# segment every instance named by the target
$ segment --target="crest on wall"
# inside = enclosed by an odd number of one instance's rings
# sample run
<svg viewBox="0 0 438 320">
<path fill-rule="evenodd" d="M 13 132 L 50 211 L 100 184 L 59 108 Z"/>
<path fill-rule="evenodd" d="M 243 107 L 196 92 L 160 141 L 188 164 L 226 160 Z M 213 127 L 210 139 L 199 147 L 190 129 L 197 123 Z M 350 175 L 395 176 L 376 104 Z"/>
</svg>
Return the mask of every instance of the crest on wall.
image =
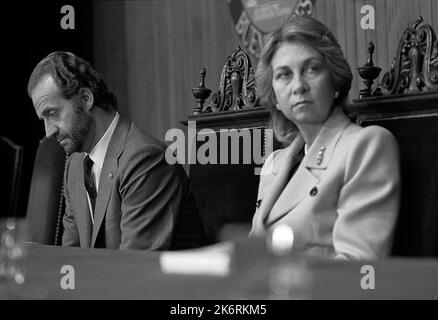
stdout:
<svg viewBox="0 0 438 320">
<path fill-rule="evenodd" d="M 237 33 L 241 43 L 247 50 L 251 54 L 255 57 L 258 58 L 266 36 L 278 28 L 294 15 L 312 15 L 315 0 L 228 0 L 229 6 L 235 27 Z"/>
</svg>

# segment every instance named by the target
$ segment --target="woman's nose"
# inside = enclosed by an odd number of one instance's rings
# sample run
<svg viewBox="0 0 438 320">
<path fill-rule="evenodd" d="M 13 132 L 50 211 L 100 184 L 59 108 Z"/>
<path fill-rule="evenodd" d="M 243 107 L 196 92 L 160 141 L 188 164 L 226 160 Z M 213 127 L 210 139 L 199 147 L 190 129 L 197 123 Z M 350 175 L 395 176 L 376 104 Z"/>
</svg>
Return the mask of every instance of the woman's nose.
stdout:
<svg viewBox="0 0 438 320">
<path fill-rule="evenodd" d="M 305 80 L 303 76 L 296 76 L 293 82 L 292 89 L 292 94 L 295 95 L 302 95 L 302 94 L 307 92 L 310 89 L 308 84 L 306 80 Z"/>
</svg>

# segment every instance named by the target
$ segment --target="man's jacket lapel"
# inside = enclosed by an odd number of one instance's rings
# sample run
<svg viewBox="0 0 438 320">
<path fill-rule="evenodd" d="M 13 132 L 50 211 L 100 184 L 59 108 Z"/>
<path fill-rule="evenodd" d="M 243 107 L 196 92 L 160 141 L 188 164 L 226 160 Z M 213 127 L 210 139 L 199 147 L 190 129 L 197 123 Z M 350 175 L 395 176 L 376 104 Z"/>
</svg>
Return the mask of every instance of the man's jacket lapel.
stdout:
<svg viewBox="0 0 438 320">
<path fill-rule="evenodd" d="M 70 174 L 76 178 L 68 180 L 74 184 L 70 186 L 74 191 L 70 193 L 71 201 L 71 205 L 75 214 L 75 218 L 79 234 L 80 242 L 81 247 L 90 247 L 91 241 L 91 235 L 93 226 L 91 218 L 89 205 L 88 203 L 87 194 L 84 183 L 84 171 L 83 167 L 84 153 L 75 153 L 72 157 L 70 164 Z"/>
<path fill-rule="evenodd" d="M 106 214 L 107 207 L 112 193 L 114 181 L 115 180 L 118 167 L 118 160 L 124 148 L 130 125 L 128 121 L 121 117 L 120 118 L 109 143 L 99 181 L 99 188 L 97 196 L 94 217 L 94 221 L 91 246 L 95 247 L 97 238 Z"/>
</svg>

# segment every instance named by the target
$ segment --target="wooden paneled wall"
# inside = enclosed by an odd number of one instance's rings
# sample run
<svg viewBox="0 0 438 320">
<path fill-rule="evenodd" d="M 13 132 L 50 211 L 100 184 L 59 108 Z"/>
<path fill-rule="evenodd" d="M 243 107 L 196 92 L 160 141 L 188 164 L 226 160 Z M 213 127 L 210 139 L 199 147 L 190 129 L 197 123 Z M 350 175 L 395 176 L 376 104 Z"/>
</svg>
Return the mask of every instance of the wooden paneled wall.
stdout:
<svg viewBox="0 0 438 320">
<path fill-rule="evenodd" d="M 181 127 L 178 121 L 187 119 L 187 115 L 192 111 L 195 102 L 190 89 L 199 85 L 200 81 L 199 70 L 204 64 L 207 70 L 206 86 L 214 91 L 217 90 L 221 71 L 227 56 L 231 54 L 238 42 L 233 26 L 227 3 L 220 0 L 207 1 L 203 0 L 180 0 L 138 1 L 96 1 L 95 6 L 95 53 L 96 67 L 108 80 L 108 85 L 115 90 L 120 98 L 120 110 L 126 114 L 141 127 L 163 140 L 166 132 L 169 128 Z"/>
<path fill-rule="evenodd" d="M 94 47 L 96 68 L 103 74 L 112 90 L 119 94 L 120 110 L 127 115 L 141 127 L 163 140 L 168 128 L 181 127 L 178 121 L 186 118 L 193 108 L 194 102 L 190 89 L 199 84 L 199 69 L 204 64 L 207 69 L 206 85 L 213 91 L 217 90 L 221 70 L 226 58 L 239 43 L 234 28 L 226 0 L 135 0 L 131 1 L 96 1 L 94 5 Z M 372 40 L 376 44 L 375 64 L 383 68 L 382 74 L 388 67 L 397 50 L 398 41 L 407 25 L 421 15 L 438 31 L 438 0 L 316 0 L 315 16 L 330 27 L 337 36 L 342 47 L 353 70 L 354 79 L 350 97 L 355 98 L 363 84 L 355 68 L 366 63 L 366 50 L 368 42 Z M 366 4 L 374 6 L 376 17 L 376 30 L 362 30 L 360 26 L 361 15 L 360 8 Z"/>
<path fill-rule="evenodd" d="M 350 98 L 357 98 L 359 90 L 364 87 L 356 68 L 366 63 L 367 48 L 369 41 L 373 41 L 375 45 L 374 63 L 383 69 L 378 80 L 380 80 L 385 72 L 389 67 L 392 60 L 395 56 L 399 44 L 399 40 L 403 33 L 410 23 L 416 20 L 420 15 L 438 31 L 438 0 L 316 0 L 315 13 L 315 17 L 326 24 L 336 35 L 353 70 L 354 79 L 350 96 Z M 363 30 L 360 25 L 361 20 L 363 16 L 360 11 L 363 5 L 372 5 L 375 9 L 375 30 Z"/>
</svg>

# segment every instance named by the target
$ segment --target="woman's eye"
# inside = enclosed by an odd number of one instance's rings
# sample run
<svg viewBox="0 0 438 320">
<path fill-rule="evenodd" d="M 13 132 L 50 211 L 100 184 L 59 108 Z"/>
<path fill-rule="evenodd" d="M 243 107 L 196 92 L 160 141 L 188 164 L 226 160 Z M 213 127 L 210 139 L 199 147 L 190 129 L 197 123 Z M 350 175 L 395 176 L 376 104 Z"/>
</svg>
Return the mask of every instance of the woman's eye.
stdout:
<svg viewBox="0 0 438 320">
<path fill-rule="evenodd" d="M 307 70 L 308 72 L 313 73 L 318 72 L 320 69 L 318 66 L 312 65 L 308 67 Z"/>
<path fill-rule="evenodd" d="M 290 72 L 280 72 L 282 73 L 278 73 L 276 76 L 276 79 L 286 79 L 290 77 Z"/>
<path fill-rule="evenodd" d="M 321 69 L 319 66 L 313 65 L 311 65 L 306 68 L 306 72 L 308 75 L 312 75 L 313 76 L 317 74 L 318 74 Z"/>
<path fill-rule="evenodd" d="M 50 112 L 49 110 L 49 116 L 50 116 L 52 117 L 56 115 L 56 111 L 55 110 L 51 110 Z"/>
</svg>

